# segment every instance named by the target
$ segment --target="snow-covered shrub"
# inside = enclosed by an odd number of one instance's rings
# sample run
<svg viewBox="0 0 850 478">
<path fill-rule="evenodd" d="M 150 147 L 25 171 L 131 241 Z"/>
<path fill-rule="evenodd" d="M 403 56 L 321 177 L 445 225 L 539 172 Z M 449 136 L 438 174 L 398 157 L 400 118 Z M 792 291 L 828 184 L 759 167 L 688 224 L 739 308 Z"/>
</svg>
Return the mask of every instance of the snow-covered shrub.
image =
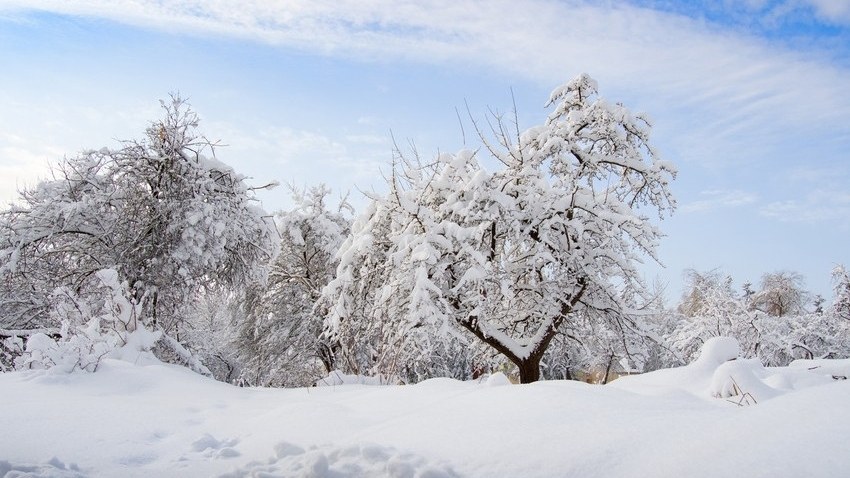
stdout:
<svg viewBox="0 0 850 478">
<path fill-rule="evenodd" d="M 263 265 L 273 256 L 277 246 L 273 222 L 257 204 L 253 189 L 247 184 L 244 177 L 216 158 L 214 145 L 197 131 L 199 117 L 178 97 L 163 103 L 164 118 L 151 124 L 140 141 L 125 141 L 118 149 L 102 148 L 61 160 L 52 170 L 53 178 L 23 191 L 16 203 L 0 213 L 0 328 L 13 329 L 57 327 L 51 293 L 62 286 L 84 296 L 90 293 L 82 288 L 93 271 L 111 267 L 127 281 L 134 299 L 154 327 L 174 336 L 179 334 L 186 308 L 201 290 L 216 285 L 239 285 L 264 277 Z"/>
<path fill-rule="evenodd" d="M 55 340 L 41 333 L 33 334 L 27 341 L 23 354 L 14 362 L 17 369 L 54 369 L 64 372 L 71 372 L 77 369 L 90 372 L 95 371 L 102 358 L 115 348 L 118 343 L 118 337 L 114 334 L 102 332 L 99 318 L 92 318 L 88 323 L 81 326 L 73 326 L 67 322 L 63 323 L 61 339 Z"/>
<path fill-rule="evenodd" d="M 83 296 L 65 288 L 59 288 L 53 293 L 51 317 L 61 325 L 56 338 L 40 332 L 29 335 L 25 341 L 17 336 L 5 341 L 18 350 L 13 362 L 15 369 L 50 369 L 61 372 L 71 372 L 77 370 L 92 372 L 96 370 L 102 359 L 106 357 L 137 363 L 157 362 L 159 357 L 171 362 L 182 364 L 201 374 L 211 375 L 208 369 L 182 345 L 159 329 L 154 329 L 142 314 L 142 306 L 127 282 L 119 280 L 117 270 L 105 269 L 92 274 L 91 280 L 98 283 L 84 289 L 89 292 Z"/>
</svg>

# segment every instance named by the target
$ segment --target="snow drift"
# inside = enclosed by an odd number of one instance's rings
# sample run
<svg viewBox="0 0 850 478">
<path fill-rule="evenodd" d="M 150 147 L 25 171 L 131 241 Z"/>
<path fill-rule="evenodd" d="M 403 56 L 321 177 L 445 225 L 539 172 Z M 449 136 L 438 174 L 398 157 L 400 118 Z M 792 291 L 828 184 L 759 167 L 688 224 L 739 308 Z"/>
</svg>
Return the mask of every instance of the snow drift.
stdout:
<svg viewBox="0 0 850 478">
<path fill-rule="evenodd" d="M 563 381 L 510 385 L 499 376 L 474 382 L 434 379 L 408 386 L 337 385 L 295 389 L 239 388 L 219 383 L 176 366 L 143 362 L 138 365 L 106 358 L 96 373 L 61 374 L 38 370 L 0 374 L 0 471 L 7 476 L 49 477 L 142 476 L 177 477 L 213 476 L 226 477 L 459 477 L 748 476 L 753 477 L 842 476 L 850 466 L 843 438 L 850 427 L 850 382 L 832 378 L 847 363 L 827 361 L 774 369 L 738 357 L 733 342 L 720 339 L 707 344 L 700 358 L 689 366 L 621 379 L 605 386 Z M 731 393 L 726 376 L 755 399 L 746 406 Z"/>
</svg>

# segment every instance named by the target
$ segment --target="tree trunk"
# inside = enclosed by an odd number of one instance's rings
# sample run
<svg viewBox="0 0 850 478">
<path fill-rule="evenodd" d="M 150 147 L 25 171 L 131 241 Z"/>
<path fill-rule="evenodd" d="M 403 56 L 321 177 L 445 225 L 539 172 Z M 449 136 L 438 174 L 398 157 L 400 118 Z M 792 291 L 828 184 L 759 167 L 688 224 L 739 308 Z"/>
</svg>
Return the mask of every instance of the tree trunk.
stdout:
<svg viewBox="0 0 850 478">
<path fill-rule="evenodd" d="M 609 358 L 609 360 L 606 368 L 604 377 L 602 383 L 604 385 L 608 383 L 609 376 L 615 355 L 612 353 Z"/>
<path fill-rule="evenodd" d="M 535 382 L 540 379 L 540 363 L 542 356 L 532 356 L 523 361 L 515 362 L 519 370 L 520 380 L 521 385 Z"/>
<path fill-rule="evenodd" d="M 492 347 L 511 361 L 518 367 L 520 375 L 520 383 L 525 384 L 540 380 L 540 362 L 550 343 L 557 333 L 562 320 L 567 317 L 584 293 L 587 287 L 586 281 L 580 280 L 581 288 L 568 302 L 564 302 L 559 315 L 554 318 L 539 341 L 526 357 L 519 357 L 511 348 L 494 337 L 483 332 L 478 323 L 478 317 L 470 316 L 458 319 L 458 323 L 487 345 Z M 455 310 L 460 311 L 459 301 L 455 300 L 449 300 Z"/>
</svg>

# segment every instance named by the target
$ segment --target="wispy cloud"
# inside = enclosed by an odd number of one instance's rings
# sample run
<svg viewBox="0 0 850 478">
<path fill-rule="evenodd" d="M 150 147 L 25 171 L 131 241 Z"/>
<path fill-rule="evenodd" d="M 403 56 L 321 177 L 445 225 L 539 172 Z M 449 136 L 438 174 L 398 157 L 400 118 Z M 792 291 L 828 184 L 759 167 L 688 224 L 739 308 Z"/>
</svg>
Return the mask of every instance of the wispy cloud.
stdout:
<svg viewBox="0 0 850 478">
<path fill-rule="evenodd" d="M 600 6 L 593 2 L 532 0 L 527 2 L 500 0 L 486 2 L 357 0 L 268 2 L 264 1 L 217 1 L 91 0 L 87 1 L 11 0 L 5 8 L 34 8 L 67 14 L 100 17 L 144 27 L 216 35 L 229 35 L 331 55 L 357 56 L 365 59 L 404 58 L 420 61 L 475 65 L 483 69 L 496 69 L 552 86 L 582 71 L 590 71 L 611 92 L 639 97 L 657 116 L 668 118 L 685 110 L 703 121 L 667 126 L 671 135 L 678 137 L 683 151 L 698 150 L 700 138 L 712 137 L 716 143 L 746 143 L 754 157 L 771 148 L 786 130 L 802 134 L 827 130 L 836 135 L 847 131 L 846 119 L 850 114 L 850 95 L 845 94 L 850 72 L 820 58 L 778 49 L 758 39 L 735 33 L 683 16 L 628 5 Z M 824 15 L 842 19 L 848 2 L 809 0 Z M 697 161 L 721 161 L 730 156 L 728 149 L 712 154 L 692 154 Z"/>
<path fill-rule="evenodd" d="M 816 15 L 822 19 L 832 22 L 841 24 L 850 25 L 850 3 L 846 0 L 800 0 L 805 4 L 809 4 L 814 10 Z"/>
<path fill-rule="evenodd" d="M 831 222 L 836 226 L 845 228 L 850 227 L 850 193 L 845 190 L 830 190 L 817 190 L 799 199 L 776 201 L 768 204 L 760 210 L 763 215 L 780 220 L 784 222 L 800 223 Z"/>
<path fill-rule="evenodd" d="M 211 122 L 204 125 L 209 137 L 224 138 L 227 146 L 219 150 L 220 157 L 226 162 L 231 163 L 231 158 L 239 158 L 238 170 L 251 177 L 260 178 L 264 181 L 273 179 L 283 183 L 313 184 L 326 183 L 340 193 L 346 193 L 342 188 L 358 187 L 366 189 L 372 183 L 381 166 L 385 164 L 391 150 L 390 137 L 382 138 L 370 135 L 351 135 L 331 137 L 321 132 L 279 126 L 267 127 L 257 130 L 247 130 L 238 125 L 224 122 Z M 261 192 L 260 196 L 264 203 L 285 207 L 290 206 L 290 198 L 284 187 L 267 192 Z"/>
<path fill-rule="evenodd" d="M 731 208 L 738 207 L 755 203 L 759 199 L 757 195 L 752 193 L 738 190 L 712 190 L 700 192 L 700 196 L 704 198 L 699 200 L 687 203 L 681 206 L 680 210 L 685 213 L 704 212 L 724 208 Z"/>
</svg>

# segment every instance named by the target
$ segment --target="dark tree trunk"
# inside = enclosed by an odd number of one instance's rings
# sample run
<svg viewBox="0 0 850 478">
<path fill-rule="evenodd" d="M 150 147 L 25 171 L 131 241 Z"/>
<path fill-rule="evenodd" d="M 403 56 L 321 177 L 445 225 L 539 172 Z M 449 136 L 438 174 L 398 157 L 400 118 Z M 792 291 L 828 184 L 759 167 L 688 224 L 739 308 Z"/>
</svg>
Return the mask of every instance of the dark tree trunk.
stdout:
<svg viewBox="0 0 850 478">
<path fill-rule="evenodd" d="M 519 356 L 508 345 L 501 342 L 492 336 L 488 335 L 480 328 L 477 317 L 468 317 L 458 320 L 458 323 L 483 342 L 492 347 L 511 361 L 518 367 L 520 375 L 520 383 L 525 384 L 540 380 L 540 363 L 542 358 L 553 338 L 557 335 L 560 324 L 569 314 L 575 305 L 579 301 L 587 287 L 585 281 L 580 281 L 581 288 L 568 302 L 564 302 L 559 315 L 555 317 L 543 336 L 533 349 L 528 351 L 527 355 Z M 451 302 L 455 309 L 460 310 L 457 300 Z"/>
<path fill-rule="evenodd" d="M 605 372 L 602 383 L 604 385 L 608 383 L 610 371 L 613 363 L 613 360 L 616 356 L 612 353 L 609 358 L 609 359 Z"/>
<path fill-rule="evenodd" d="M 519 370 L 520 379 L 520 383 L 524 384 L 536 382 L 540 379 L 540 365 L 541 357 L 531 357 L 518 363 L 515 362 Z"/>
<path fill-rule="evenodd" d="M 545 337 L 538 345 L 538 347 L 525 357 L 518 356 L 508 347 L 491 336 L 486 335 L 478 328 L 477 319 L 473 317 L 460 323 L 478 338 L 498 351 L 518 367 L 520 376 L 520 383 L 525 384 L 534 382 L 540 380 L 540 363 L 545 352 L 551 340 L 557 334 L 557 327 L 552 327 L 547 333 Z"/>
</svg>

